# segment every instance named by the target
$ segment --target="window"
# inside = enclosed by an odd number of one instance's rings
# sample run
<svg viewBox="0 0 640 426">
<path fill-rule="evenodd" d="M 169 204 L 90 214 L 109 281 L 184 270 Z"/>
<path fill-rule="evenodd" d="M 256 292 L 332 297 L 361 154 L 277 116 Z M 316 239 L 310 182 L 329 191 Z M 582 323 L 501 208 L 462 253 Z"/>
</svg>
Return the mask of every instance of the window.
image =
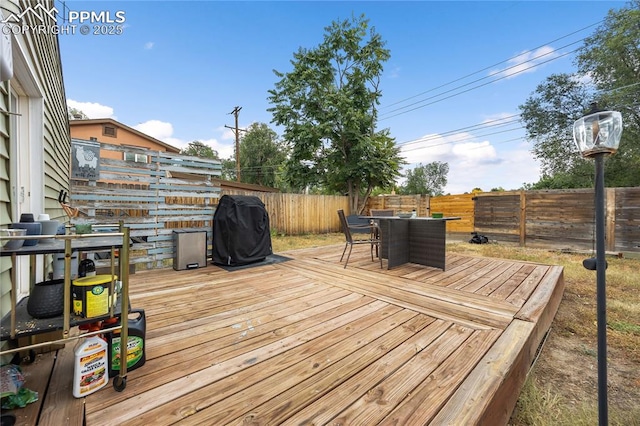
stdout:
<svg viewBox="0 0 640 426">
<path fill-rule="evenodd" d="M 115 126 L 109 125 L 103 125 L 103 134 L 104 136 L 113 137 L 117 137 L 117 129 Z"/>
<path fill-rule="evenodd" d="M 140 154 L 128 152 L 124 152 L 124 161 L 148 163 L 148 156 L 145 154 Z"/>
</svg>

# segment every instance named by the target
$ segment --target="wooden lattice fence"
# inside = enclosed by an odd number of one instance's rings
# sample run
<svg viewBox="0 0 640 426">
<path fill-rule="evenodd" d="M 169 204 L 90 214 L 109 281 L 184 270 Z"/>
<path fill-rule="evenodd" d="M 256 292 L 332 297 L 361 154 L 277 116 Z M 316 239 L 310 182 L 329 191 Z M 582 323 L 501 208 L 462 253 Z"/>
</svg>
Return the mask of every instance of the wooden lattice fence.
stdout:
<svg viewBox="0 0 640 426">
<path fill-rule="evenodd" d="M 163 266 L 174 256 L 173 229 L 207 231 L 209 252 L 211 245 L 211 233 L 214 208 L 220 196 L 220 187 L 212 182 L 212 178 L 220 176 L 221 164 L 217 161 L 124 146 L 100 144 L 100 152 L 110 152 L 109 158 L 101 155 L 99 161 L 99 174 L 95 180 L 83 179 L 71 179 L 70 199 L 72 206 L 79 209 L 81 213 L 73 222 L 85 221 L 97 224 L 107 224 L 122 221 L 131 229 L 131 236 L 135 243 L 132 248 L 131 263 L 145 264 L 147 268 Z M 123 161 L 125 151 L 129 154 L 146 155 L 150 162 Z"/>
</svg>

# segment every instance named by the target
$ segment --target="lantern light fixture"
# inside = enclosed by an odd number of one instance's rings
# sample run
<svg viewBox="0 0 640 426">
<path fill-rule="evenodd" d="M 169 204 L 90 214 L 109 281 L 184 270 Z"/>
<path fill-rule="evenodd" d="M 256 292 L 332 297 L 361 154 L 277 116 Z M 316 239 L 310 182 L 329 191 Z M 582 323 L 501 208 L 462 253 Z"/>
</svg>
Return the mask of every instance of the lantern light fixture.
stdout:
<svg viewBox="0 0 640 426">
<path fill-rule="evenodd" d="M 573 130 L 574 140 L 583 157 L 592 157 L 601 153 L 611 155 L 617 151 L 621 137 L 622 131 L 622 117 L 620 112 L 614 111 L 601 111 L 591 113 L 586 116 L 581 118 L 574 123 Z"/>
<path fill-rule="evenodd" d="M 589 114 L 577 120 L 573 126 L 573 135 L 575 143 L 583 157 L 595 159 L 595 212 L 596 258 L 586 259 L 583 263 L 586 269 L 596 270 L 597 349 L 598 377 L 598 400 L 599 426 L 608 426 L 607 379 L 607 340 L 606 297 L 606 275 L 607 263 L 605 257 L 606 220 L 605 203 L 604 170 L 604 160 L 606 156 L 614 154 L 618 148 L 622 132 L 622 118 L 620 113 L 615 111 L 598 111 L 596 103 L 592 103 Z"/>
</svg>

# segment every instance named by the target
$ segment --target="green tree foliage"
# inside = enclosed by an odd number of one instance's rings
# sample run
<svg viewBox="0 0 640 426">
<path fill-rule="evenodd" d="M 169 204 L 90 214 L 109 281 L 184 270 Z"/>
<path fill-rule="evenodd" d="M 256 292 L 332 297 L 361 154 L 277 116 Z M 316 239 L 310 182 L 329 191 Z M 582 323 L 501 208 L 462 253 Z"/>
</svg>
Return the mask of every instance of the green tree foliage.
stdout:
<svg viewBox="0 0 640 426">
<path fill-rule="evenodd" d="M 233 155 L 227 159 L 221 159 L 222 166 L 221 175 L 221 179 L 233 181 L 237 181 L 236 164 L 235 155 Z"/>
<path fill-rule="evenodd" d="M 221 159 L 217 151 L 200 141 L 195 140 L 189 143 L 187 147 L 182 149 L 179 153 L 185 155 L 202 158 L 212 159 L 220 161 L 222 166 L 220 178 L 226 180 L 235 180 L 236 177 L 235 172 L 235 159 Z"/>
<path fill-rule="evenodd" d="M 76 108 L 69 108 L 68 106 L 68 119 L 71 120 L 85 119 L 89 119 L 89 117 L 82 111 Z"/>
<path fill-rule="evenodd" d="M 591 77 L 598 92 L 597 101 L 600 107 L 621 112 L 623 116 L 623 132 L 618 153 L 607 159 L 607 171 L 605 177 L 609 186 L 640 186 L 640 112 L 640 1 L 634 0 L 621 9 L 610 11 L 603 23 L 590 37 L 586 38 L 577 58 L 577 63 L 580 73 Z"/>
<path fill-rule="evenodd" d="M 592 102 L 597 102 L 599 108 L 620 111 L 623 115 L 623 133 L 618 153 L 608 158 L 605 164 L 606 170 L 605 177 L 607 186 L 640 186 L 640 125 L 639 101 L 640 81 L 640 2 L 636 1 L 617 11 L 610 11 L 603 23 L 591 37 L 586 38 L 576 61 L 579 68 L 577 75 L 562 74 L 549 76 L 520 108 L 528 139 L 534 143 L 533 154 L 541 161 L 542 175 L 540 181 L 527 187 L 531 189 L 552 189 L 586 187 L 593 186 L 593 165 L 591 161 L 581 158 L 573 141 L 572 128 L 574 121 L 588 113 Z"/>
<path fill-rule="evenodd" d="M 547 80 L 538 86 L 534 94 L 521 107 L 521 118 L 525 125 L 527 139 L 534 142 L 532 151 L 535 157 L 540 161 L 542 174 L 546 178 L 577 169 L 585 163 L 576 152 L 572 130 L 573 123 L 583 115 L 592 98 L 584 84 L 568 74 L 553 74 Z M 587 177 L 585 184 L 589 182 Z"/>
<path fill-rule="evenodd" d="M 349 194 L 351 212 L 361 212 L 374 187 L 390 187 L 400 174 L 400 168 L 404 162 L 387 130 L 376 131 L 377 117 L 377 105 L 382 94 L 379 84 L 384 62 L 389 59 L 390 54 L 379 34 L 369 27 L 369 21 L 363 17 L 337 22 L 326 28 L 323 42 L 315 48 L 309 49 L 300 48 L 291 61 L 293 68 L 289 73 L 274 71 L 280 79 L 270 91 L 269 99 L 272 104 L 273 122 L 284 127 L 284 138 L 291 150 L 286 166 L 286 178 L 291 187 L 300 189 L 319 186 L 332 193 Z"/>
<path fill-rule="evenodd" d="M 187 147 L 182 149 L 180 152 L 181 154 L 191 156 L 202 158 L 215 159 L 219 159 L 218 153 L 211 147 L 206 145 L 202 142 L 197 140 L 189 143 Z"/>
<path fill-rule="evenodd" d="M 449 167 L 448 163 L 435 161 L 425 165 L 419 164 L 412 170 L 408 170 L 406 175 L 407 179 L 405 183 L 400 189 L 400 194 L 427 194 L 431 196 L 438 196 L 444 194 L 443 189 L 447 182 L 447 175 L 449 171 Z"/>
<path fill-rule="evenodd" d="M 279 182 L 278 175 L 281 171 L 286 158 L 286 152 L 284 146 L 278 139 L 278 135 L 264 123 L 252 123 L 242 137 L 240 144 L 240 157 L 241 179 L 242 182 L 274 187 L 278 187 Z"/>
</svg>

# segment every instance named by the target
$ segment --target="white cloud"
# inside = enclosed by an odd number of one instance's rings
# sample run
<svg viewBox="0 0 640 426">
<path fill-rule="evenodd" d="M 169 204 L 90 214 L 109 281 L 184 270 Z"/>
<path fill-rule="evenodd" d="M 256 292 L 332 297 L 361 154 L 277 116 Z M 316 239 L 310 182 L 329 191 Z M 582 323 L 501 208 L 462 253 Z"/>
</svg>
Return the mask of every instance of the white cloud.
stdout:
<svg viewBox="0 0 640 426">
<path fill-rule="evenodd" d="M 233 140 L 235 144 L 235 134 L 234 130 L 231 129 L 223 126 L 216 128 L 216 131 L 218 131 L 222 133 L 221 139 L 224 140 Z M 242 129 L 242 126 L 238 126 L 241 127 Z"/>
<path fill-rule="evenodd" d="M 515 120 L 519 120 L 519 113 L 498 113 L 487 116 L 481 124 L 494 126 L 506 124 Z"/>
<path fill-rule="evenodd" d="M 67 99 L 67 104 L 70 108 L 74 108 L 78 110 L 83 112 L 86 116 L 92 119 L 101 118 L 111 118 L 116 119 L 113 108 L 97 103 L 76 101 L 71 99 Z"/>
<path fill-rule="evenodd" d="M 173 127 L 171 123 L 165 122 L 158 120 L 150 120 L 131 127 L 137 130 L 148 135 L 180 149 L 182 149 L 186 147 L 188 143 L 180 139 L 173 137 Z"/>
<path fill-rule="evenodd" d="M 171 123 L 165 122 L 158 120 L 150 120 L 131 127 L 155 138 L 163 141 L 171 137 L 173 133 L 173 127 Z"/>
<path fill-rule="evenodd" d="M 189 144 L 188 143 L 180 139 L 171 137 L 167 137 L 169 138 L 159 139 L 162 141 L 177 148 L 181 149 L 185 148 Z"/>
<path fill-rule="evenodd" d="M 144 48 L 145 50 L 149 50 L 153 49 L 155 43 L 150 41 L 150 42 L 145 43 Z"/>
<path fill-rule="evenodd" d="M 593 77 L 593 73 L 589 72 L 588 73 L 578 76 L 579 75 L 574 75 L 571 77 L 573 81 L 583 84 L 588 86 L 595 85 L 594 79 Z"/>
<path fill-rule="evenodd" d="M 186 148 L 190 142 L 197 140 L 210 147 L 216 151 L 220 158 L 229 158 L 233 155 L 235 147 L 234 143 L 222 142 L 215 138 L 197 138 L 190 140 L 186 140 L 174 137 L 173 134 L 174 130 L 172 124 L 158 120 L 150 120 L 132 127 L 136 128 L 135 129 L 180 149 Z M 224 128 L 217 129 L 224 133 Z M 235 136 L 232 140 L 235 141 Z"/>
<path fill-rule="evenodd" d="M 389 78 L 394 79 L 398 78 L 400 75 L 401 68 L 397 66 L 396 66 L 392 68 L 389 73 Z"/>
<path fill-rule="evenodd" d="M 435 161 L 449 162 L 462 159 L 469 157 L 480 159 L 485 156 L 494 157 L 495 153 L 491 146 L 484 142 L 480 143 L 474 141 L 473 135 L 465 132 L 461 132 L 455 134 L 444 136 L 433 134 L 423 136 L 418 141 L 403 145 L 401 154 L 405 156 L 410 165 L 416 165 L 418 162 L 424 164 Z"/>
<path fill-rule="evenodd" d="M 203 140 L 202 142 L 212 147 L 218 153 L 219 157 L 223 159 L 227 159 L 234 155 L 235 151 L 235 143 L 228 144 L 230 143 L 224 143 L 220 142 L 216 139 L 210 139 L 208 140 Z"/>
<path fill-rule="evenodd" d="M 448 182 L 444 190 L 447 193 L 455 194 L 469 192 L 473 189 L 478 187 L 485 191 L 501 187 L 507 190 L 514 190 L 520 188 L 523 183 L 532 183 L 538 181 L 540 174 L 540 168 L 530 152 L 528 145 L 524 143 L 518 146 L 506 145 L 500 151 L 488 140 L 477 140 L 469 133 L 463 132 L 445 136 L 437 135 L 427 135 L 421 138 L 422 142 L 403 145 L 401 153 L 409 164 L 405 166 L 405 170 L 414 168 L 420 163 L 424 165 L 431 162 L 438 161 L 445 162 L 449 164 Z"/>
<path fill-rule="evenodd" d="M 491 70 L 490 75 L 497 77 L 501 77 L 512 78 L 524 73 L 528 73 L 535 72 L 541 64 L 549 60 L 558 56 L 558 54 L 555 49 L 550 46 L 544 46 L 534 50 L 524 51 L 507 61 L 507 65 L 501 69 Z"/>
<path fill-rule="evenodd" d="M 220 158 L 229 158 L 234 154 L 235 148 L 235 136 L 233 131 L 225 127 L 221 127 L 213 131 L 220 133 L 222 142 L 214 137 L 185 140 L 174 136 L 174 129 L 172 123 L 151 119 L 131 127 L 154 138 L 180 149 L 186 148 L 191 141 L 198 140 L 207 145 L 212 147 L 218 154 Z M 90 118 L 111 118 L 117 120 L 112 107 L 105 106 L 98 103 L 86 102 L 81 102 L 70 99 L 67 101 L 69 108 L 75 108 L 83 112 Z M 127 123 L 123 122 L 123 124 L 130 125 Z"/>
<path fill-rule="evenodd" d="M 481 142 L 474 142 L 460 143 L 453 146 L 452 151 L 453 156 L 459 160 L 470 165 L 478 163 L 494 163 L 497 158 L 497 154 L 495 149 L 488 140 Z"/>
</svg>

